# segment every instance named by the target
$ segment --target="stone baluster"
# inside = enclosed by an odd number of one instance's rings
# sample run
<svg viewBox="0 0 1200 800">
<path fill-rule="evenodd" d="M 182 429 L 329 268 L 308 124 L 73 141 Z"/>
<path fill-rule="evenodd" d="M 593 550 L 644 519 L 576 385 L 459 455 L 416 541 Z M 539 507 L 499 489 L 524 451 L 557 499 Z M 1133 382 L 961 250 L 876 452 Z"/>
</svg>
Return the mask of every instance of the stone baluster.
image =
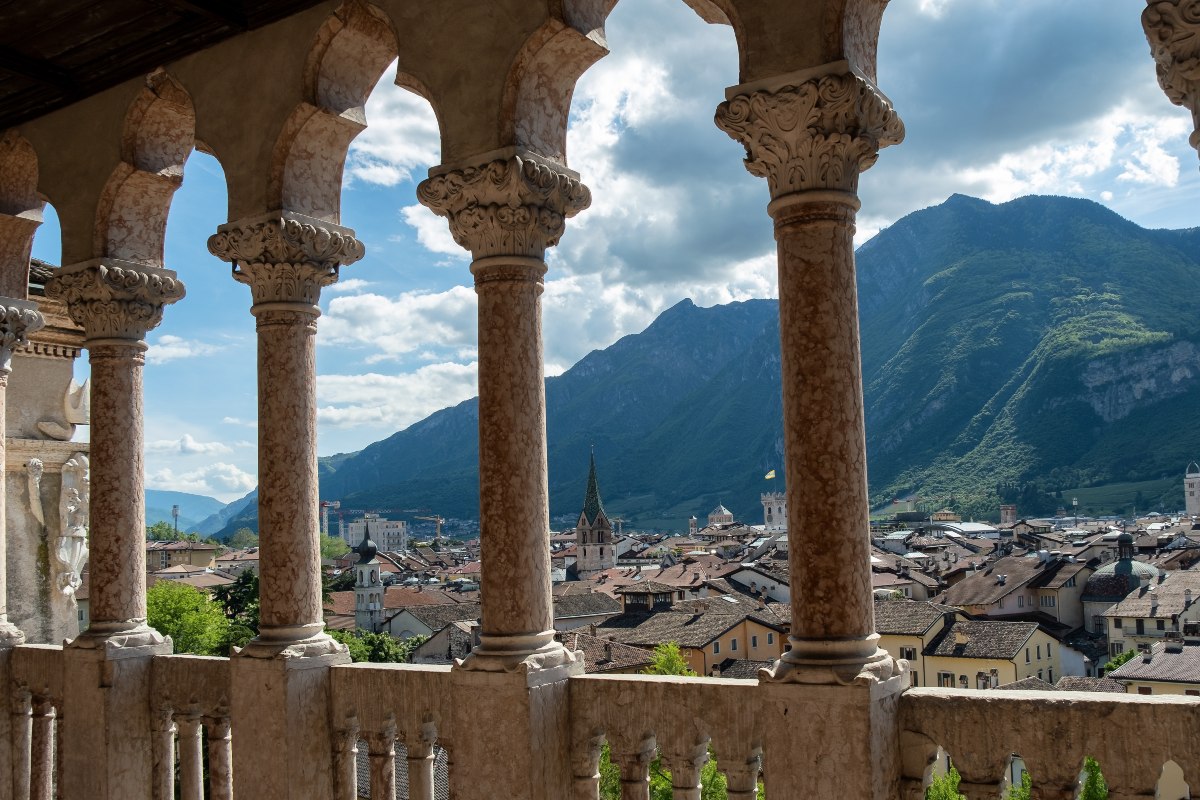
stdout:
<svg viewBox="0 0 1200 800">
<path fill-rule="evenodd" d="M 741 760 L 730 760 L 718 754 L 718 763 L 727 778 L 727 791 L 729 800 L 756 800 L 760 770 L 760 757 L 757 753 Z"/>
<path fill-rule="evenodd" d="M 577 746 L 572 754 L 572 764 L 574 780 L 573 795 L 574 800 L 595 800 L 599 797 L 600 763 L 605 738 L 603 733 L 593 732 L 594 733 Z"/>
<path fill-rule="evenodd" d="M 1194 130 L 1190 138 L 1190 144 L 1200 152 L 1200 4 L 1195 0 L 1147 0 L 1147 5 L 1142 14 L 1142 22 L 1156 65 L 1158 82 L 1171 102 L 1185 107 L 1192 112 Z"/>
<path fill-rule="evenodd" d="M 204 717 L 204 724 L 207 736 L 209 779 L 209 800 L 232 800 L 233 795 L 232 772 L 231 723 L 227 713 L 221 713 L 216 715 Z"/>
<path fill-rule="evenodd" d="M 45 322 L 34 302 L 0 297 L 0 487 L 4 487 L 6 398 L 8 382 L 12 367 L 12 358 L 14 350 L 28 342 L 28 335 L 42 328 Z M 9 621 L 7 616 L 6 519 L 5 503 L 6 491 L 0 491 L 0 651 L 25 642 L 24 634 Z"/>
<path fill-rule="evenodd" d="M 670 772 L 672 779 L 672 800 L 701 800 L 701 770 L 708 758 L 707 740 L 687 746 L 667 748 L 662 755 L 663 766 Z"/>
<path fill-rule="evenodd" d="M 152 780 L 149 686 L 152 655 L 170 653 L 171 643 L 146 624 L 145 511 L 142 378 L 146 334 L 161 322 L 164 307 L 184 297 L 184 287 L 172 271 L 106 258 L 65 266 L 45 285 L 48 297 L 63 300 L 72 319 L 84 330 L 91 368 L 90 559 L 90 627 L 64 650 L 64 706 L 87 725 L 68 725 L 64 737 L 62 781 L 74 791 L 101 800 L 130 797 L 144 793 Z"/>
<path fill-rule="evenodd" d="M 765 757 L 777 791 L 815 796 L 894 797 L 898 778 L 895 737 L 872 734 L 893 728 L 901 675 L 891 658 L 877 646 L 870 575 L 867 477 L 858 319 L 853 244 L 859 173 L 875 162 L 879 148 L 900 141 L 904 128 L 885 97 L 843 61 L 805 72 L 730 89 L 716 113 L 716 124 L 746 147 L 746 169 L 768 180 L 771 197 L 767 210 L 774 221 L 778 261 L 786 483 L 791 581 L 791 647 L 768 673 L 766 690 L 778 715 L 772 718 Z M 827 758 L 844 766 L 836 771 L 793 768 L 800 751 L 810 763 Z M 807 692 L 789 691 L 787 684 L 816 684 Z"/>
<path fill-rule="evenodd" d="M 49 697 L 38 695 L 33 698 L 32 709 L 30 788 L 30 800 L 52 800 L 54 780 L 55 712 L 53 702 Z"/>
<path fill-rule="evenodd" d="M 178 732 L 179 782 L 181 800 L 204 800 L 203 761 L 203 740 L 202 715 L 197 711 L 190 711 L 174 715 Z"/>
<path fill-rule="evenodd" d="M 28 800 L 30 789 L 30 778 L 32 758 L 31 742 L 32 736 L 32 695 L 26 686 L 15 686 L 10 697 L 11 742 L 12 762 L 12 795 L 15 800 Z"/>
<path fill-rule="evenodd" d="M 240 742 L 283 742 L 284 753 L 257 747 L 234 748 L 235 793 L 262 797 L 331 796 L 334 791 L 333 747 L 326 705 L 329 689 L 328 666 L 350 662 L 348 652 L 324 631 L 319 545 L 315 341 L 320 289 L 337 281 L 341 266 L 361 259 L 365 249 L 348 229 L 285 211 L 222 225 L 207 243 L 211 254 L 232 264 L 233 279 L 250 287 L 258 341 L 258 418 L 260 633 L 232 660 L 232 719 Z"/>
<path fill-rule="evenodd" d="M 152 736 L 153 760 L 151 794 L 152 800 L 174 800 L 175 770 L 175 740 L 176 730 L 173 711 L 169 706 L 161 706 L 152 712 Z"/>
<path fill-rule="evenodd" d="M 409 800 L 434 800 L 435 794 L 434 776 L 436 731 L 433 723 L 424 724 L 417 735 L 405 737 Z"/>
<path fill-rule="evenodd" d="M 618 767 L 620 774 L 620 784 L 621 800 L 650 800 L 650 767 L 656 755 L 656 740 L 650 735 L 631 744 L 623 742 L 624 737 L 610 735 L 611 759 Z"/>
<path fill-rule="evenodd" d="M 359 730 L 358 718 L 350 717 L 346 722 L 346 727 L 336 730 L 334 736 L 335 758 L 335 800 L 357 800 L 357 765 Z"/>
<path fill-rule="evenodd" d="M 370 800 L 395 800 L 396 793 L 395 784 L 395 751 L 396 733 L 394 717 L 380 731 L 367 734 L 370 769 Z"/>
<path fill-rule="evenodd" d="M 530 787 L 533 798 L 562 797 L 570 792 L 571 773 L 567 748 L 544 737 L 566 726 L 568 676 L 583 667 L 554 637 L 550 574 L 545 403 L 541 314 L 545 249 L 557 243 L 567 218 L 589 205 L 590 193 L 568 169 L 522 151 L 461 168 L 439 167 L 418 188 L 418 200 L 447 219 L 456 242 L 473 253 L 472 269 L 478 301 L 479 442 L 482 610 L 480 643 L 455 671 L 456 690 L 479 698 L 481 705 L 456 707 L 463 730 L 470 728 L 481 715 L 504 721 L 505 728 L 491 732 L 509 745 L 504 767 L 511 787 Z M 457 743 L 456 764 L 494 763 L 486 737 L 464 737 Z M 473 779 L 465 768 L 451 772 L 452 794 L 465 799 L 490 796 L 496 787 Z"/>
</svg>

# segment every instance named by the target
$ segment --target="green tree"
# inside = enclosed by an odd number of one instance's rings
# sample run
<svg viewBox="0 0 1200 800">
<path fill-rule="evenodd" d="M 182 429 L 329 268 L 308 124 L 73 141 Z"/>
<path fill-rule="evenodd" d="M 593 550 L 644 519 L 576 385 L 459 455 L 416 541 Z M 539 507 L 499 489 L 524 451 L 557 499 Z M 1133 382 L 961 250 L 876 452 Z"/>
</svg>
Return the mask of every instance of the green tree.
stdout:
<svg viewBox="0 0 1200 800">
<path fill-rule="evenodd" d="M 667 642 L 656 645 L 651 664 L 644 670 L 644 674 L 686 676 L 693 677 L 697 674 L 692 671 L 683 656 L 677 643 L 673 642 Z"/>
<path fill-rule="evenodd" d="M 347 553 L 351 549 L 341 537 L 320 535 L 320 551 L 322 559 L 335 559 Z"/>
<path fill-rule="evenodd" d="M 1109 659 L 1104 665 L 1104 672 L 1108 673 L 1116 669 L 1130 660 L 1139 652 L 1135 649 L 1129 649 Z"/>
<path fill-rule="evenodd" d="M 926 791 L 925 800 L 966 800 L 965 796 L 958 792 L 958 786 L 962 777 L 952 765 L 946 774 L 934 777 Z"/>
<path fill-rule="evenodd" d="M 148 526 L 147 527 L 147 539 L 151 541 L 174 541 L 180 538 L 176 532 L 172 523 L 164 521 L 160 521 Z"/>
<path fill-rule="evenodd" d="M 174 581 L 158 581 L 147 591 L 147 616 L 149 625 L 173 639 L 175 652 L 202 655 L 220 655 L 224 653 L 224 645 L 228 634 L 229 622 L 223 613 L 220 605 L 192 586 Z"/>
<path fill-rule="evenodd" d="M 1032 796 L 1032 782 L 1030 773 L 1026 770 L 1022 770 L 1020 785 L 1010 785 L 1006 793 L 1004 800 L 1031 800 Z"/>
<path fill-rule="evenodd" d="M 247 527 L 241 527 L 230 538 L 228 543 L 231 548 L 238 549 L 245 549 L 251 547 L 257 547 L 259 544 L 259 537 L 254 531 Z"/>
<path fill-rule="evenodd" d="M 414 650 L 429 638 L 425 636 L 417 636 L 404 640 L 400 640 L 385 633 L 375 633 L 359 630 L 350 631 L 342 630 L 329 630 L 330 636 L 347 646 L 353 662 L 392 663 L 404 663 L 409 661 Z"/>
<path fill-rule="evenodd" d="M 1107 784 L 1096 760 L 1089 756 L 1085 758 L 1084 767 L 1085 776 L 1079 795 L 1079 800 L 1107 800 L 1109 794 Z"/>
<path fill-rule="evenodd" d="M 232 647 L 242 647 L 257 635 L 259 622 L 259 582 L 257 574 L 249 569 L 239 574 L 231 584 L 216 587 L 213 593 L 214 601 L 219 604 L 229 624 L 224 649 L 227 654 Z"/>
</svg>

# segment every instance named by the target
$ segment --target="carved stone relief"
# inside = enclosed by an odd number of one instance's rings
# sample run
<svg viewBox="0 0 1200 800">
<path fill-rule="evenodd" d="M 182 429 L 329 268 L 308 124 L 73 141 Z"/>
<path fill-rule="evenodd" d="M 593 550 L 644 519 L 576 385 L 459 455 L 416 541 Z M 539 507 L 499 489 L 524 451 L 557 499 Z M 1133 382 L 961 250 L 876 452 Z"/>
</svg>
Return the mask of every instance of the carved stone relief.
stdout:
<svg viewBox="0 0 1200 800">
<path fill-rule="evenodd" d="M 59 506 L 60 534 L 54 547 L 55 556 L 59 564 L 56 585 L 63 594 L 72 595 L 81 584 L 81 575 L 88 556 L 88 521 L 90 472 L 88 455 L 77 453 L 63 465 Z"/>
</svg>

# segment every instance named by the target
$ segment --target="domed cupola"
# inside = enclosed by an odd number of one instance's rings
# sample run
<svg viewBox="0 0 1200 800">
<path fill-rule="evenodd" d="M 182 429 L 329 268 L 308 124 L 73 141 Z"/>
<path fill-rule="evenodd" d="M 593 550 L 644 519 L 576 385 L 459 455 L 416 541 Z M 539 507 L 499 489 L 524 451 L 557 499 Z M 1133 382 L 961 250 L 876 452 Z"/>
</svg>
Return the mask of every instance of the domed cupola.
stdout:
<svg viewBox="0 0 1200 800">
<path fill-rule="evenodd" d="M 368 530 L 364 527 L 364 534 L 362 542 L 354 549 L 359 555 L 359 559 L 358 564 L 368 564 L 374 561 L 378 551 L 376 544 L 370 539 Z"/>
</svg>

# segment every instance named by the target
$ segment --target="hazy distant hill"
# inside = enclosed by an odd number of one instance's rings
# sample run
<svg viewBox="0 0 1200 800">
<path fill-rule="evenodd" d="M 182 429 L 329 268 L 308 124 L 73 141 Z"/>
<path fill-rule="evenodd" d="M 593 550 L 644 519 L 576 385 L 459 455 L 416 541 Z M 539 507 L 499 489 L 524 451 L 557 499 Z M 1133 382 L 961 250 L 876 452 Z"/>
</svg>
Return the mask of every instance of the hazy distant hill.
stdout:
<svg viewBox="0 0 1200 800">
<path fill-rule="evenodd" d="M 146 524 L 151 525 L 163 521 L 173 524 L 172 505 L 180 505 L 179 527 L 181 531 L 195 531 L 201 521 L 224 508 L 226 504 L 212 497 L 180 492 L 146 489 Z"/>
<path fill-rule="evenodd" d="M 996 484 L 1037 482 L 1042 490 L 1177 475 L 1200 451 L 1200 314 L 1200 231 L 1147 231 L 1088 200 L 1031 196 L 1000 205 L 956 195 L 941 205 L 907 216 L 863 246 L 858 256 L 870 477 L 874 497 L 915 492 L 934 499 L 952 494 L 968 512 L 994 511 Z M 782 465 L 777 303 L 762 299 L 701 310 L 686 299 L 665 312 L 644 331 L 590 354 L 561 376 L 547 380 L 551 513 L 574 518 L 582 501 L 589 447 L 594 443 L 602 491 L 609 511 L 642 525 L 677 524 L 722 502 L 743 519 L 758 520 L 764 472 Z M 323 466 L 321 496 L 361 508 L 422 506 L 449 517 L 477 514 L 477 404 L 471 400 L 432 415 L 387 439 Z"/>
</svg>

